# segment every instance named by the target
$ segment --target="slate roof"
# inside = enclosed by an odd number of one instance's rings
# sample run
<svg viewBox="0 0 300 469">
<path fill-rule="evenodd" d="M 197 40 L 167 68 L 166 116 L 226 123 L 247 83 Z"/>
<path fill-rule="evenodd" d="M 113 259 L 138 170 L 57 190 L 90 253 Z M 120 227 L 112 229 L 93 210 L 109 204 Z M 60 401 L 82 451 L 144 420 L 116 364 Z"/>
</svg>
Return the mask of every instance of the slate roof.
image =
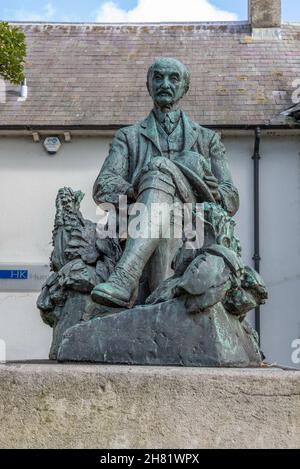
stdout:
<svg viewBox="0 0 300 469">
<path fill-rule="evenodd" d="M 28 99 L 24 102 L 18 101 L 16 92 L 19 88 L 7 83 L 7 102 L 0 105 L 0 126 L 11 125 L 46 126 L 60 125 L 75 126 L 79 125 L 113 127 L 131 124 L 145 117 L 152 105 L 145 86 L 147 69 L 157 56 L 172 56 L 182 61 L 191 69 L 192 79 L 191 88 L 183 103 L 183 107 L 190 117 L 204 125 L 210 126 L 275 124 L 283 121 L 279 113 L 292 105 L 293 80 L 300 77 L 300 24 L 283 24 L 281 40 L 253 40 L 249 24 L 244 23 L 146 24 L 117 25 L 103 24 L 66 24 L 20 23 L 26 35 L 28 50 L 26 68 L 28 87 Z"/>
</svg>

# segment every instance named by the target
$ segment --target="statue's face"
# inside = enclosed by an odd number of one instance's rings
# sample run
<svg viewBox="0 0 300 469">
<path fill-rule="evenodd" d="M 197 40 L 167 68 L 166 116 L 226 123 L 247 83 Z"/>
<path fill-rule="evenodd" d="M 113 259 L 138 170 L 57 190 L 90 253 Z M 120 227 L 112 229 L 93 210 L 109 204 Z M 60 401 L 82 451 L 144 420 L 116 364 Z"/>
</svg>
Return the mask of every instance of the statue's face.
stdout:
<svg viewBox="0 0 300 469">
<path fill-rule="evenodd" d="M 149 84 L 148 85 L 150 94 L 156 106 L 162 109 L 171 107 L 179 101 L 185 93 L 186 85 L 182 69 L 174 63 L 169 63 L 165 62 L 157 63 L 153 69 Z"/>
</svg>

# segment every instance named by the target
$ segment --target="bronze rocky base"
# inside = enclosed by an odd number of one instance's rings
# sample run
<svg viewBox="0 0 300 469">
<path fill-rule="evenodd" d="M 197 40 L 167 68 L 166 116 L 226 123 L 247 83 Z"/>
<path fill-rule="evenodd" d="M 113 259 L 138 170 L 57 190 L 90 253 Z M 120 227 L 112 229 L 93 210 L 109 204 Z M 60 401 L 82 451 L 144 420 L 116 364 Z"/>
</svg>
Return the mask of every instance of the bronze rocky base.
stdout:
<svg viewBox="0 0 300 469">
<path fill-rule="evenodd" d="M 228 314 L 220 303 L 211 308 L 208 313 L 187 313 L 183 302 L 176 299 L 155 305 L 143 306 L 138 306 L 132 309 L 82 322 L 68 329 L 65 333 L 58 351 L 58 361 L 96 362 L 110 364 L 145 365 L 170 365 L 193 366 L 222 367 L 252 367 L 260 365 L 262 358 L 256 340 L 256 334 L 247 322 L 239 320 L 237 316 Z"/>
</svg>

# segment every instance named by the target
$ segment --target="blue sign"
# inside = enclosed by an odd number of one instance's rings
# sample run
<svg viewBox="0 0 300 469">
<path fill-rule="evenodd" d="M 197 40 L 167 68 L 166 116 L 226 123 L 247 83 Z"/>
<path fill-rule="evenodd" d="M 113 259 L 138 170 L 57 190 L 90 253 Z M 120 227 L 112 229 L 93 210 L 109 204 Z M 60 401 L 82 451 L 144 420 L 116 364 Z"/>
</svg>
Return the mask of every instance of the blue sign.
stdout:
<svg viewBox="0 0 300 469">
<path fill-rule="evenodd" d="M 0 279 L 17 280 L 28 280 L 28 270 L 0 270 Z"/>
</svg>

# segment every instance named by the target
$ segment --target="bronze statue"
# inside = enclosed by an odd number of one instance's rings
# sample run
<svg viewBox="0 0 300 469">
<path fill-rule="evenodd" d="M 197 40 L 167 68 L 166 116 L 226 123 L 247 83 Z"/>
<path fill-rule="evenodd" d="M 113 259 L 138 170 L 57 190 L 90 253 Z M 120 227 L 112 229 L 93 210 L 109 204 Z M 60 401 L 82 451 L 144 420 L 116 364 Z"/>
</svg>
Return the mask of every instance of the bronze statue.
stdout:
<svg viewBox="0 0 300 469">
<path fill-rule="evenodd" d="M 118 194 L 125 194 L 132 200 L 148 205 L 152 203 L 172 203 L 178 198 L 182 203 L 203 202 L 215 202 L 221 205 L 229 215 L 234 215 L 238 209 L 239 203 L 238 193 L 232 182 L 224 147 L 216 133 L 190 121 L 184 112 L 179 109 L 179 102 L 189 89 L 190 75 L 186 67 L 177 60 L 169 58 L 159 58 L 149 69 L 147 79 L 147 88 L 153 100 L 154 107 L 147 118 L 142 122 L 121 130 L 116 134 L 109 154 L 94 185 L 94 199 L 96 203 L 116 202 Z M 105 284 L 98 284 L 92 292 L 93 301 L 104 304 L 131 307 L 134 303 L 140 278 L 148 260 L 152 257 L 148 270 L 150 274 L 151 292 L 167 278 L 172 260 L 178 247 L 173 240 L 149 239 L 128 239 L 123 255 L 116 268 Z M 186 186 L 180 191 L 180 184 Z"/>
<path fill-rule="evenodd" d="M 247 312 L 264 303 L 267 297 L 266 287 L 260 275 L 242 262 L 240 244 L 234 233 L 235 227 L 233 216 L 239 208 L 239 195 L 232 181 L 224 147 L 216 133 L 191 121 L 179 107 L 180 100 L 189 89 L 190 75 L 186 67 L 174 58 L 160 58 L 148 69 L 147 86 L 154 103 L 152 111 L 144 121 L 117 131 L 108 156 L 94 185 L 94 199 L 97 204 L 108 203 L 119 209 L 119 196 L 128 196 L 128 222 L 135 218 L 130 209 L 138 204 L 148 210 L 141 212 L 139 223 L 146 233 L 153 228 L 156 235 L 136 237 L 129 232 L 125 242 L 121 235 L 101 238 L 95 223 L 83 218 L 79 205 L 84 194 L 67 187 L 59 190 L 56 202 L 57 209 L 53 234 L 54 249 L 51 258 L 52 273 L 38 298 L 38 304 L 43 320 L 53 328 L 53 340 L 50 352 L 51 359 L 108 363 L 184 365 L 195 366 L 259 366 L 262 360 L 256 333 L 245 319 Z M 179 227 L 180 237 L 169 236 L 166 221 L 154 216 L 149 217 L 149 208 L 156 204 L 170 208 L 176 205 L 182 213 L 187 205 L 191 207 L 190 218 L 193 227 L 201 218 L 203 229 L 203 243 L 191 247 L 182 223 L 175 216 L 170 218 L 173 228 Z M 202 204 L 202 213 L 197 212 L 197 204 Z"/>
</svg>

